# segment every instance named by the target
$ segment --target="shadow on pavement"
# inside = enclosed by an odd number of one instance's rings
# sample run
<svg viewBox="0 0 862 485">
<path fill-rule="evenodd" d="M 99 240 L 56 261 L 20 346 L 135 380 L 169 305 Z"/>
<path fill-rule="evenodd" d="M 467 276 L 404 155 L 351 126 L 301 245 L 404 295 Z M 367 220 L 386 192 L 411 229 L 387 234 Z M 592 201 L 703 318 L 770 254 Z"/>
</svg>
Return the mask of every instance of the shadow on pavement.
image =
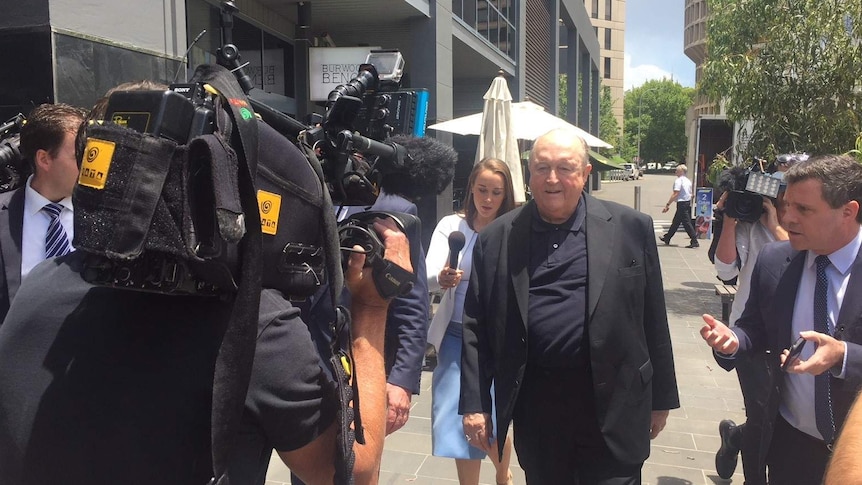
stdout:
<svg viewBox="0 0 862 485">
<path fill-rule="evenodd" d="M 691 481 L 684 479 L 672 477 L 660 476 L 662 477 L 658 477 L 656 484 L 659 485 L 692 485 Z"/>
<path fill-rule="evenodd" d="M 714 285 L 701 282 L 692 282 L 690 283 L 682 283 L 689 288 L 681 288 L 665 289 L 665 296 L 667 312 L 671 314 L 699 317 L 704 313 L 716 314 L 718 312 L 720 315 L 720 299 L 711 291 Z"/>
</svg>

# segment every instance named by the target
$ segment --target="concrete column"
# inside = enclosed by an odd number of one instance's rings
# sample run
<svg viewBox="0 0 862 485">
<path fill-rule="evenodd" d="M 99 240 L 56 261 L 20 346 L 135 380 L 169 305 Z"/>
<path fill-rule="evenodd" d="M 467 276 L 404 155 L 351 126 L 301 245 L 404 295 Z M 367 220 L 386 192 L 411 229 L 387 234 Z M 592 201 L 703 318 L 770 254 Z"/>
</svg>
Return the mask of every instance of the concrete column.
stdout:
<svg viewBox="0 0 862 485">
<path fill-rule="evenodd" d="M 426 87 L 429 91 L 428 123 L 453 119 L 452 13 L 450 1 L 433 0 L 430 5 L 431 17 L 415 20 L 410 27 L 413 32 L 411 54 L 414 58 L 409 60 L 411 83 L 414 87 Z M 453 195 L 451 183 L 438 197 L 418 201 L 419 215 L 422 222 L 423 244 L 427 247 L 437 221 L 444 216 L 453 213 L 452 201 Z M 438 131 L 426 134 L 447 144 L 452 145 L 452 134 Z"/>
</svg>

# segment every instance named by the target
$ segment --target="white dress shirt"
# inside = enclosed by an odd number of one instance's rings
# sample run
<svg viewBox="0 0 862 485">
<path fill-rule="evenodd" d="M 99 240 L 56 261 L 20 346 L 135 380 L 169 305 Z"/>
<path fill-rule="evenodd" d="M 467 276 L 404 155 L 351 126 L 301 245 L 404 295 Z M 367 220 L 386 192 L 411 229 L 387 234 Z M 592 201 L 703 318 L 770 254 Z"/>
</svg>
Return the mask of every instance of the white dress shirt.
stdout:
<svg viewBox="0 0 862 485">
<path fill-rule="evenodd" d="M 51 202 L 31 187 L 32 174 L 26 182 L 23 219 L 22 237 L 21 272 L 22 281 L 31 270 L 46 258 L 46 246 L 45 242 L 50 220 L 50 215 L 42 211 L 43 207 Z M 71 197 L 66 197 L 58 203 L 64 207 L 59 218 L 66 232 L 70 245 L 73 240 L 73 213 Z"/>
<path fill-rule="evenodd" d="M 785 386 L 780 407 L 781 414 L 787 422 L 803 432 L 819 439 L 823 439 L 816 426 L 815 407 L 815 377 L 807 373 L 802 374 L 788 373 L 785 377 Z M 828 255 L 831 263 L 826 269 L 828 282 L 827 303 L 828 327 L 833 334 L 851 274 L 850 269 L 856 258 L 862 244 L 862 229 L 852 241 L 840 249 Z M 813 309 L 816 278 L 816 268 L 815 259 L 817 255 L 808 250 L 794 305 L 791 341 L 795 341 L 800 332 L 813 330 Z M 808 341 L 799 358 L 805 360 L 809 359 L 815 351 L 815 345 Z M 841 373 L 835 377 L 844 378 L 847 354 L 845 343 L 844 361 Z"/>
</svg>

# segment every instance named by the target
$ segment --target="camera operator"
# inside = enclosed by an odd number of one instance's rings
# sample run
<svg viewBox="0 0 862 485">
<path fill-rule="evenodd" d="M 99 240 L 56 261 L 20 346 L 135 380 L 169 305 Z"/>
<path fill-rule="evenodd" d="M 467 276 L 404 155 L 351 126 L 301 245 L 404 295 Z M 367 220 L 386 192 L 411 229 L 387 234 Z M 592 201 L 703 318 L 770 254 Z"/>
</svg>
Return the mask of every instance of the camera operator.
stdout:
<svg viewBox="0 0 862 485">
<path fill-rule="evenodd" d="M 230 297 L 164 294 L 93 285 L 84 281 L 86 252 L 79 251 L 39 265 L 21 287 L 0 334 L 0 469 L 4 484 L 45 483 L 96 484 L 121 483 L 206 484 L 213 473 L 211 408 L 214 382 L 213 369 L 234 303 Z M 273 447 L 290 469 L 309 484 L 332 483 L 335 468 L 338 397 L 333 383 L 326 377 L 305 323 L 285 295 L 273 289 L 262 290 L 253 366 L 238 433 L 233 440 L 226 473 L 232 484 L 263 483 Z M 383 324 L 389 303 L 379 295 L 363 254 L 351 253 L 344 278 L 351 294 L 353 368 L 362 370 L 355 373 L 366 444 L 356 446 L 355 483 L 376 483 L 385 427 L 385 382 L 383 366 Z M 372 225 L 385 245 L 385 259 L 412 273 L 407 239 L 391 220 L 377 220 Z M 266 165 L 265 153 L 278 153 L 277 163 L 288 163 L 289 157 L 303 157 L 297 148 L 283 139 L 284 147 L 262 149 L 260 165 Z M 76 219 L 81 229 L 98 231 L 99 221 Z M 297 230 L 283 223 L 280 230 Z"/>
<path fill-rule="evenodd" d="M 62 255 L 72 250 L 72 192 L 78 173 L 75 158 L 75 136 L 85 114 L 83 110 L 64 104 L 43 104 L 33 109 L 20 133 L 20 144 L 21 154 L 28 164 L 30 174 L 25 185 L 0 195 L 0 249 L 4 263 L 3 279 L 0 283 L 0 322 L 4 318 L 22 280 L 34 266 L 46 258 Z"/>
<path fill-rule="evenodd" d="M 781 226 L 781 208 L 784 194 L 782 189 L 774 203 L 769 197 L 762 197 L 762 215 L 755 221 L 738 220 L 723 209 L 723 226 L 715 254 L 715 265 L 718 279 L 729 280 L 738 276 L 737 292 L 732 307 L 728 324 L 734 325 L 742 313 L 749 296 L 754 263 L 763 246 L 774 241 L 785 241 L 789 239 L 787 231 Z M 765 366 L 759 356 L 754 355 L 744 359 L 738 359 L 737 374 L 746 404 L 747 422 L 737 426 L 732 420 L 722 420 L 719 427 L 722 445 L 716 455 L 716 471 L 722 478 L 729 479 L 736 468 L 738 453 L 742 451 L 744 473 L 748 485 L 766 484 L 765 466 L 757 451 L 760 445 L 756 440 L 760 432 L 746 433 L 745 428 L 759 426 L 758 410 L 763 406 L 756 404 L 760 391 L 766 384 Z M 807 159 L 805 154 L 787 154 L 778 156 L 775 166 L 781 175 L 795 163 Z M 748 171 L 736 166 L 725 175 L 726 181 L 736 187 L 744 187 Z M 726 189 L 717 203 L 717 208 L 725 209 L 726 202 L 731 191 Z M 784 178 L 773 174 L 777 178 Z"/>
</svg>

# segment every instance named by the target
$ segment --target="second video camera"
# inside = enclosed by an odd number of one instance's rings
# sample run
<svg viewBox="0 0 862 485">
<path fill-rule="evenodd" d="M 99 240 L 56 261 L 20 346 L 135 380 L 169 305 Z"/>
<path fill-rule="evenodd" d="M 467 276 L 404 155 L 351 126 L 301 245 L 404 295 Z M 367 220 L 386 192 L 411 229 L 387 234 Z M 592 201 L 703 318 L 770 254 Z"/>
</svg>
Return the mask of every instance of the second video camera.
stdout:
<svg viewBox="0 0 862 485">
<path fill-rule="evenodd" d="M 722 175 L 718 188 L 729 192 L 725 202 L 724 209 L 727 215 L 741 221 L 754 222 L 760 218 L 763 212 L 763 196 L 774 200 L 778 197 L 782 184 L 782 179 L 759 170 L 759 163 L 748 168 L 738 167 L 732 168 Z"/>
</svg>

